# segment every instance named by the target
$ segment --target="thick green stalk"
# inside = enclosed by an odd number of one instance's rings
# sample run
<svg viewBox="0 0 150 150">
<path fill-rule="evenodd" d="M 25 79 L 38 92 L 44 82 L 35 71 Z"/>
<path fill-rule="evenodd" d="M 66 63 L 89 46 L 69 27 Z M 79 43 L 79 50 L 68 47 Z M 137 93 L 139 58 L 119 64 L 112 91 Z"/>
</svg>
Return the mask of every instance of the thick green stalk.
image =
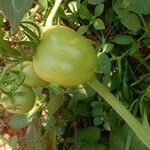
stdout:
<svg viewBox="0 0 150 150">
<path fill-rule="evenodd" d="M 49 29 L 51 26 L 52 26 L 54 17 L 62 1 L 63 0 L 55 0 L 55 3 L 46 21 L 45 27 L 46 29 L 45 30 Z"/>
<path fill-rule="evenodd" d="M 146 128 L 140 124 L 138 120 L 129 112 L 123 104 L 121 104 L 121 102 L 106 89 L 96 78 L 92 78 L 94 79 L 91 79 L 88 83 L 99 95 L 105 99 L 108 104 L 112 106 L 112 107 L 124 120 L 134 132 L 141 141 L 150 149 L 150 134 Z"/>
</svg>

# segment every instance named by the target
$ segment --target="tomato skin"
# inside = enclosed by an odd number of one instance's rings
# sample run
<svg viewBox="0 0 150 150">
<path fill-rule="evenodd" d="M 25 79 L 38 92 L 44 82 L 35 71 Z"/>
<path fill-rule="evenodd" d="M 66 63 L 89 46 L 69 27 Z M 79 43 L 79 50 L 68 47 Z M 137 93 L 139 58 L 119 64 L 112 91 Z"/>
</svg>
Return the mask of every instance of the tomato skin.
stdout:
<svg viewBox="0 0 150 150">
<path fill-rule="evenodd" d="M 36 74 L 33 68 L 32 62 L 24 62 L 23 65 L 23 70 L 22 70 L 25 76 L 25 80 L 24 80 L 23 84 L 30 87 L 40 87 L 50 84 L 48 83 L 43 80 L 38 76 Z"/>
<path fill-rule="evenodd" d="M 2 94 L 1 98 L 2 100 L 2 104 L 5 109 L 6 107 L 6 110 L 12 113 L 19 114 L 23 114 L 29 112 L 33 107 L 35 103 L 35 94 L 31 88 L 29 87 L 24 86 L 20 86 L 15 92 L 13 96 L 11 97 L 7 95 L 3 94 Z"/>
<path fill-rule="evenodd" d="M 81 35 L 69 28 L 63 26 L 57 25 L 50 28 L 50 29 L 45 32 L 41 39 L 40 45 L 38 46 L 36 54 L 33 57 L 33 66 L 36 73 L 39 77 L 48 82 L 68 87 L 68 86 L 72 86 L 79 85 L 79 84 L 87 82 L 93 75 L 96 69 L 97 60 L 96 53 L 95 49 L 92 46 L 88 40 Z"/>
</svg>

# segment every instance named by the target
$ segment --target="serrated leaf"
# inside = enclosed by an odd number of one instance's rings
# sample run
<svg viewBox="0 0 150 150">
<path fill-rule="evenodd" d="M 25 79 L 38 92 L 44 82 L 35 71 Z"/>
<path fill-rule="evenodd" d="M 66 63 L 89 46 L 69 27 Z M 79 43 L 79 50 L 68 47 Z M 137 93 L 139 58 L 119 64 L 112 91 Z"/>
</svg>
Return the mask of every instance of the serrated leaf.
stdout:
<svg viewBox="0 0 150 150">
<path fill-rule="evenodd" d="M 26 116 L 28 115 L 14 115 L 10 118 L 10 122 L 9 123 L 11 127 L 16 128 L 23 128 L 27 126 L 31 123 L 32 119 L 30 117 L 30 119 Z"/>
<path fill-rule="evenodd" d="M 33 0 L 0 0 L 0 9 L 3 13 L 6 18 L 7 19 L 8 19 L 10 23 L 13 30 L 15 30 L 18 26 L 20 23 L 26 12 L 30 9 L 33 2 Z"/>
<path fill-rule="evenodd" d="M 96 30 L 100 30 L 105 29 L 105 27 L 104 22 L 100 19 L 96 19 L 93 25 Z"/>
<path fill-rule="evenodd" d="M 92 5 L 96 5 L 100 4 L 106 0 L 88 0 L 88 3 Z"/>
<path fill-rule="evenodd" d="M 111 64 L 110 60 L 106 54 L 101 53 L 100 55 L 99 53 L 98 60 L 98 68 L 101 72 L 105 74 L 109 74 L 111 69 Z"/>
<path fill-rule="evenodd" d="M 88 26 L 84 25 L 82 26 L 80 26 L 77 31 L 78 33 L 83 34 L 87 32 L 88 28 Z"/>
<path fill-rule="evenodd" d="M 115 36 L 114 41 L 116 43 L 122 45 L 127 45 L 131 44 L 132 40 L 132 37 L 128 35 L 124 35 L 123 34 Z"/>
<path fill-rule="evenodd" d="M 104 4 L 103 3 L 98 5 L 97 5 L 94 11 L 95 18 L 96 17 L 97 17 L 101 15 L 104 9 Z"/>
</svg>

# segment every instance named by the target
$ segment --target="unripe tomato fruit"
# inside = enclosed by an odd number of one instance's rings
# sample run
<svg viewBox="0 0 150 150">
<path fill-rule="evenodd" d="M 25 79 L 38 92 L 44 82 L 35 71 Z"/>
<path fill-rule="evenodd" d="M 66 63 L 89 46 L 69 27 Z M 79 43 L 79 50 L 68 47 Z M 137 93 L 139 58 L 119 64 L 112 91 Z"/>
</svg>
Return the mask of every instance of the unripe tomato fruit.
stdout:
<svg viewBox="0 0 150 150">
<path fill-rule="evenodd" d="M 87 82 L 93 75 L 96 69 L 97 60 L 96 56 L 96 52 L 88 40 L 78 33 L 67 27 L 56 25 L 57 26 L 53 26 L 42 35 L 41 41 L 37 49 L 36 53 L 33 57 L 33 66 L 36 73 L 39 77 L 48 82 L 58 84 L 64 86 L 74 86 L 83 83 Z"/>
<path fill-rule="evenodd" d="M 43 80 L 37 75 L 36 74 L 33 68 L 32 62 L 24 62 L 23 65 L 23 70 L 22 70 L 25 76 L 25 80 L 24 80 L 23 84 L 30 87 L 41 87 L 49 84 L 47 82 Z"/>
<path fill-rule="evenodd" d="M 6 110 L 12 113 L 21 114 L 29 112 L 33 107 L 35 103 L 35 94 L 31 88 L 29 87 L 24 86 L 20 86 L 15 92 L 13 96 L 10 97 L 10 96 L 4 94 L 3 93 L 1 97 L 2 101 L 2 104 L 5 109 L 6 107 Z"/>
</svg>

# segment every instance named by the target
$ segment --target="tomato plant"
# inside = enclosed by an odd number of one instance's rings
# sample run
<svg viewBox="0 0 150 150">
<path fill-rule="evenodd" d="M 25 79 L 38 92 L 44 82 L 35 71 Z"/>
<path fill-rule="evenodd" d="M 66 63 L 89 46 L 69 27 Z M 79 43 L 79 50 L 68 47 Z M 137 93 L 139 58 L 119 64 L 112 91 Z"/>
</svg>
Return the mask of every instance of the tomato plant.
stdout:
<svg viewBox="0 0 150 150">
<path fill-rule="evenodd" d="M 57 26 L 53 26 L 48 30 L 45 32 L 41 39 L 40 45 L 38 46 L 36 54 L 33 57 L 33 66 L 35 71 L 37 75 L 47 82 L 52 83 L 58 84 L 64 86 L 74 86 L 83 83 L 87 82 L 93 75 L 96 70 L 96 62 L 97 64 L 96 52 L 94 48 L 92 46 L 89 41 L 79 34 L 72 30 L 67 27 L 66 27 L 58 25 Z"/>
<path fill-rule="evenodd" d="M 10 95 L 2 94 L 1 99 L 2 99 L 2 103 L 3 107 L 7 109 L 7 111 L 18 114 L 26 113 L 30 111 L 33 107 L 35 103 L 35 95 L 32 89 L 28 87 L 24 86 L 20 86 L 13 94 L 9 96 Z"/>
<path fill-rule="evenodd" d="M 105 150 L 110 149 L 135 149 L 146 150 L 150 149 L 150 133 L 148 132 L 150 128 L 150 113 L 149 109 L 150 103 L 150 88 L 149 84 L 150 78 L 149 56 L 150 44 L 150 4 L 148 0 L 134 0 L 130 1 L 120 0 L 59 0 L 28 0 L 28 2 L 21 0 L 5 0 L 0 2 L 0 91 L 1 99 L 0 103 L 2 106 L 0 112 L 1 131 L 0 138 L 14 150 L 23 149 L 32 149 L 47 150 L 51 149 L 66 150 L 75 149 L 80 150 L 84 149 L 97 150 L 101 149 Z M 20 140 L 20 135 L 12 130 L 16 128 L 21 128 L 21 143 Z M 6 131 L 12 131 L 13 135 L 9 132 L 10 139 L 5 138 Z M 36 95 L 36 105 L 34 105 L 35 100 Z M 11 112 L 15 114 L 9 114 Z"/>
<path fill-rule="evenodd" d="M 38 87 L 47 85 L 48 83 L 44 81 L 39 77 L 38 77 L 34 71 L 33 67 L 32 62 L 24 62 L 23 65 L 23 69 L 22 70 L 25 76 L 25 78 L 23 84 L 30 87 Z"/>
</svg>

